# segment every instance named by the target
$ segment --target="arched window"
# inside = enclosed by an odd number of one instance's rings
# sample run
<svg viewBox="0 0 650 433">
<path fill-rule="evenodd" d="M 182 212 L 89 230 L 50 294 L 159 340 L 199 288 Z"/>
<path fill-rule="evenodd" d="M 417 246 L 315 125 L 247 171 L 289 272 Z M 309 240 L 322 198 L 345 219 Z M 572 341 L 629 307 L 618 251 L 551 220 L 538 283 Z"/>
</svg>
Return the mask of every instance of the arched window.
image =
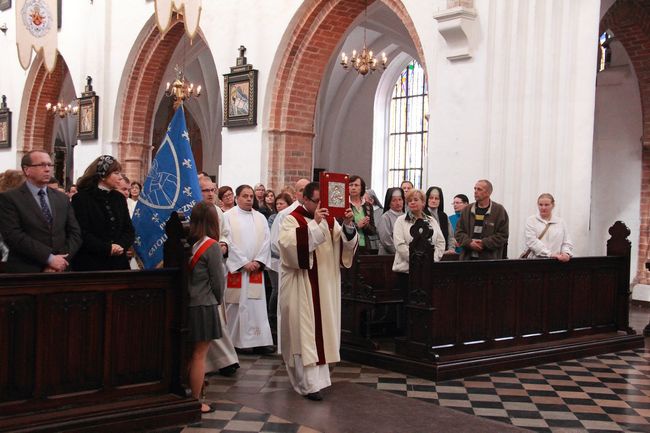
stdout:
<svg viewBox="0 0 650 433">
<path fill-rule="evenodd" d="M 387 186 L 399 186 L 403 180 L 410 180 L 416 188 L 422 188 L 422 181 L 424 158 L 427 144 L 428 118 L 429 107 L 427 87 L 424 70 L 419 63 L 413 60 L 405 68 L 394 85 L 390 106 L 389 133 L 387 155 L 388 159 Z"/>
<path fill-rule="evenodd" d="M 598 72 L 605 70 L 610 65 L 611 61 L 611 50 L 610 45 L 614 38 L 613 34 L 609 31 L 604 31 L 601 35 L 599 39 L 599 44 L 600 48 L 599 53 L 599 61 Z"/>
</svg>

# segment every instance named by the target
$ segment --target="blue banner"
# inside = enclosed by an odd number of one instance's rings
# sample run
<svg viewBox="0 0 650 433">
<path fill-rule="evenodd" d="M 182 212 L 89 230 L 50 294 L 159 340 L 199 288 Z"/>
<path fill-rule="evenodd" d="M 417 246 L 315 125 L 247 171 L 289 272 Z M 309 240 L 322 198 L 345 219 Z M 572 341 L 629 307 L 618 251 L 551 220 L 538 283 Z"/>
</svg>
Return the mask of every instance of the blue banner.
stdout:
<svg viewBox="0 0 650 433">
<path fill-rule="evenodd" d="M 145 269 L 151 269 L 160 265 L 163 259 L 163 246 L 167 237 L 164 230 L 166 222 L 173 211 L 181 211 L 188 217 L 194 205 L 202 200 L 197 173 L 188 134 L 183 106 L 181 105 L 176 111 L 163 141 L 156 154 L 140 195 L 132 219 L 136 234 L 134 245 L 135 250 Z"/>
</svg>

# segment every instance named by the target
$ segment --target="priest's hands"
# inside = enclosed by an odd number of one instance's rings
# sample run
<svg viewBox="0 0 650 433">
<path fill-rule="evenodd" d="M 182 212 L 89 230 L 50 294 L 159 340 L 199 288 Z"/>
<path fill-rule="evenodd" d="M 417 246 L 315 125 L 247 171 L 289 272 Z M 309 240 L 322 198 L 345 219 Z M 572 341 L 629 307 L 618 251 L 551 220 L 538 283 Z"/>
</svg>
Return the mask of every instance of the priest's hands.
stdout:
<svg viewBox="0 0 650 433">
<path fill-rule="evenodd" d="M 317 208 L 314 212 L 314 220 L 318 225 L 324 219 L 326 219 L 329 214 L 328 208 L 321 208 L 320 205 L 320 200 L 317 204 Z"/>
<path fill-rule="evenodd" d="M 344 224 L 349 226 L 353 224 L 352 223 L 354 217 L 353 212 L 350 207 L 345 210 L 344 219 Z"/>
<path fill-rule="evenodd" d="M 259 263 L 255 261 L 251 261 L 243 266 L 243 269 L 248 272 L 251 273 L 255 272 L 260 270 L 260 265 Z"/>
</svg>

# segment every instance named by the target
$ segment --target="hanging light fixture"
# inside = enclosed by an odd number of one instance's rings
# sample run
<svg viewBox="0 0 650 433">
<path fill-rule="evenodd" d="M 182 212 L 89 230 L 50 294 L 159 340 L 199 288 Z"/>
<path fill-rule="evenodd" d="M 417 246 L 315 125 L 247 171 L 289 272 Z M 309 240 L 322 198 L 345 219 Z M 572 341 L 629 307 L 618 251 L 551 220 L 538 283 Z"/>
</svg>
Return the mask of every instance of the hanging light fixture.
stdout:
<svg viewBox="0 0 650 433">
<path fill-rule="evenodd" d="M 47 103 L 45 107 L 47 111 L 53 115 L 57 115 L 61 118 L 66 118 L 69 114 L 76 115 L 78 114 L 79 108 L 78 106 L 72 106 L 71 104 L 65 105 L 61 102 L 55 103 L 57 104 Z"/>
<path fill-rule="evenodd" d="M 187 81 L 180 66 L 176 64 L 175 68 L 176 74 L 176 78 L 173 83 L 167 82 L 165 96 L 172 98 L 174 102 L 174 106 L 175 110 L 183 101 L 192 97 L 199 97 L 201 93 L 201 85 L 195 86 L 194 84 Z"/>
<path fill-rule="evenodd" d="M 370 72 L 374 72 L 377 68 L 378 64 L 378 60 L 374 55 L 373 51 L 367 49 L 366 39 L 367 19 L 367 0 L 366 0 L 364 10 L 364 24 L 363 47 L 360 53 L 353 49 L 351 58 L 348 57 L 345 52 L 341 52 L 341 59 L 340 63 L 346 71 L 351 66 L 360 74 L 364 76 Z M 385 53 L 382 51 L 380 64 L 382 69 L 386 69 L 387 62 L 388 60 Z"/>
</svg>

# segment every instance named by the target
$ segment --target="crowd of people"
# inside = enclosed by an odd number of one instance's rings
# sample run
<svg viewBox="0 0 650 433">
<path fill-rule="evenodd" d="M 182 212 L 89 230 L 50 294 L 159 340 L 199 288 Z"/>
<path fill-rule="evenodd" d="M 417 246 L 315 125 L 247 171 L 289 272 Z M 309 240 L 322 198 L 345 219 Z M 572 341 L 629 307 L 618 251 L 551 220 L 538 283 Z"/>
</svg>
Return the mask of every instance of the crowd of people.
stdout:
<svg viewBox="0 0 650 433">
<path fill-rule="evenodd" d="M 509 232 L 508 214 L 502 205 L 491 200 L 493 185 L 485 178 L 475 183 L 473 204 L 464 193 L 453 196 L 453 215 L 446 215 L 443 190 L 433 185 L 424 192 L 408 181 L 385 191 L 384 205 L 359 175 L 349 176 L 349 208 L 339 220 L 330 216 L 328 208 L 320 206 L 320 184 L 302 179 L 276 193 L 261 184 L 218 187 L 206 173 L 198 173 L 202 201 L 192 208 L 190 224 L 191 245 L 188 324 L 194 349 L 189 365 L 188 377 L 193 396 L 199 399 L 207 372 L 231 376 L 239 369 L 237 351 L 271 354 L 276 351 L 271 330 L 277 328 L 277 349 L 282 355 L 294 390 L 311 400 L 322 400 L 321 389 L 330 385 L 328 364 L 339 361 L 340 331 L 340 266 L 351 267 L 355 254 L 394 254 L 393 268 L 400 284 L 408 284 L 410 229 L 419 220 L 430 227 L 434 261 L 457 254 L 459 260 L 488 260 L 505 258 Z M 35 149 L 22 157 L 21 170 L 8 170 L 0 175 L 0 246 L 6 272 L 53 272 L 139 269 L 133 250 L 135 231 L 131 220 L 143 185 L 124 176 L 119 161 L 110 155 L 101 155 L 90 164 L 76 184 L 63 191 L 52 175 L 53 165 L 49 154 Z M 538 212 L 525 220 L 526 249 L 519 258 L 552 258 L 565 262 L 573 256 L 573 247 L 565 222 L 553 214 L 555 199 L 546 192 L 537 199 Z M 214 412 L 216 405 L 202 404 L 202 413 Z"/>
</svg>

